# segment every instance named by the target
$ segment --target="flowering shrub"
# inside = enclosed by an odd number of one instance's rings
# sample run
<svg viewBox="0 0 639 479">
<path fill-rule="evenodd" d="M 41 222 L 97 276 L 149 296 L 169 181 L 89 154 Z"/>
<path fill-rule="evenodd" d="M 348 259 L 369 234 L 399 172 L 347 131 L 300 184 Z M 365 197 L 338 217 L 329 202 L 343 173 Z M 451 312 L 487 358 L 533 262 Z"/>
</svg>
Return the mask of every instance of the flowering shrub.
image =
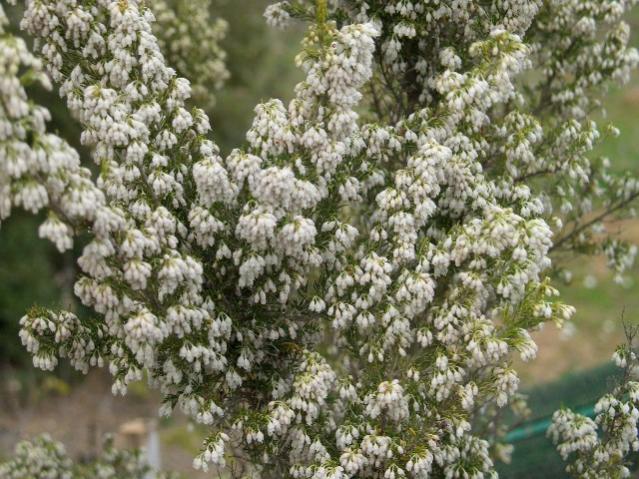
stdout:
<svg viewBox="0 0 639 479">
<path fill-rule="evenodd" d="M 130 451 L 121 451 L 113 447 L 113 442 L 112 438 L 106 438 L 103 447 L 103 451 L 96 459 L 80 464 L 74 464 L 67 455 L 63 445 L 53 440 L 47 435 L 43 435 L 30 442 L 21 442 L 16 446 L 14 455 L 10 461 L 0 465 L 0 476 L 4 479 L 96 479 L 168 479 L 172 476 L 153 471 L 148 465 L 142 453 L 138 450 Z"/>
<path fill-rule="evenodd" d="M 157 20 L 153 24 L 153 32 L 157 36 L 159 45 L 169 65 L 176 69 L 177 74 L 190 80 L 194 102 L 207 111 L 215 105 L 215 97 L 212 90 L 219 90 L 230 76 L 225 63 L 226 55 L 220 44 L 226 35 L 228 24 L 221 18 L 212 19 L 210 14 L 211 0 L 155 0 L 148 3 Z"/>
<path fill-rule="evenodd" d="M 567 409 L 558 410 L 553 417 L 553 423 L 548 432 L 557 446 L 559 452 L 564 460 L 569 460 L 567 471 L 574 477 L 586 479 L 602 478 L 620 478 L 631 477 L 626 458 L 628 454 L 639 450 L 639 444 L 637 423 L 639 419 L 639 384 L 636 380 L 638 361 L 635 342 L 638 330 L 634 328 L 627 328 L 627 344 L 618 347 L 613 356 L 613 360 L 623 371 L 623 375 L 611 392 L 600 399 L 595 406 L 594 411 L 596 415 L 594 420 Z"/>
<path fill-rule="evenodd" d="M 90 148 L 100 173 L 94 181 L 72 150 L 45 130 L 46 112 L 27 101 L 17 73 L 27 67 L 42 79 L 38 63 L 13 36 L 2 36 L 16 50 L 0 49 L 10 66 L 0 84 L 4 109 L 1 212 L 7 217 L 12 206 L 51 211 L 40 233 L 65 251 L 78 233 L 91 236 L 78 262 L 82 272 L 74 292 L 96 317 L 82 320 L 70 312 L 34 308 L 21 319 L 21 338 L 39 368 L 52 369 L 62 356 L 82 371 L 107 364 L 114 378 L 113 393 L 126 393 L 128 383 L 146 376 L 164 395 L 163 414 L 178 408 L 212 429 L 194 463 L 197 468 L 224 467 L 235 477 L 357 478 L 495 477 L 494 456 L 506 450 L 496 437 L 478 433 L 510 401 L 519 401 L 513 354 L 532 360 L 538 350 L 529 333 L 548 321 L 563 322 L 575 309 L 560 302 L 551 281 L 553 257 L 568 252 L 605 252 L 619 275 L 631 263 L 635 249 L 604 233 L 603 220 L 625 212 L 639 193 L 639 183 L 632 177 L 615 178 L 591 153 L 601 133 L 589 114 L 606 84 L 627 78 L 639 55 L 627 46 L 628 28 L 621 18 L 632 2 L 620 0 L 479 2 L 383 1 L 281 2 L 266 9 L 267 22 L 280 26 L 294 18 L 309 19 L 309 29 L 297 62 L 306 75 L 288 106 L 274 99 L 257 106 L 246 144 L 223 159 L 211 138 L 208 118 L 200 108 L 187 109 L 191 85 L 168 66 L 152 27 L 154 16 L 144 3 L 133 0 L 28 0 L 21 27 L 35 38 L 35 49 L 83 129 L 82 142 Z"/>
</svg>

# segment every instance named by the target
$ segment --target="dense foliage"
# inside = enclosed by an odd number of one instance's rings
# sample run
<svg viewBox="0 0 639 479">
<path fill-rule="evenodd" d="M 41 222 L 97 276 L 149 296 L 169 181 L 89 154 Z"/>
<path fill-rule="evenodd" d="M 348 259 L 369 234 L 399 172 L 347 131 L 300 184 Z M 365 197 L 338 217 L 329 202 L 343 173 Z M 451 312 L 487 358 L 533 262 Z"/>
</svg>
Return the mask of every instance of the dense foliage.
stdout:
<svg viewBox="0 0 639 479">
<path fill-rule="evenodd" d="M 212 429 L 194 465 L 206 469 L 211 463 L 237 477 L 357 478 L 495 477 L 494 460 L 508 453 L 490 424 L 501 408 L 520 403 L 513 353 L 532 360 L 537 348 L 529 333 L 548 321 L 563 322 L 575 309 L 558 301 L 552 278 L 556 255 L 603 252 L 618 274 L 631 264 L 636 250 L 606 232 L 603 219 L 626 213 L 639 192 L 639 182 L 631 176 L 615 177 L 592 151 L 601 134 L 592 116 L 605 85 L 626 79 L 639 58 L 627 45 L 629 30 L 621 18 L 633 2 L 621 0 L 397 1 L 356 0 L 279 2 L 266 10 L 268 24 L 282 26 L 295 17 L 310 23 L 297 63 L 305 74 L 288 106 L 276 99 L 258 105 L 244 145 L 222 158 L 204 110 L 190 107 L 191 84 L 178 74 L 196 75 L 194 103 L 209 108 L 197 81 L 225 77 L 221 51 L 212 48 L 210 63 L 199 61 L 198 37 L 181 39 L 187 30 L 159 10 L 158 20 L 172 26 L 153 30 L 154 15 L 145 2 L 133 0 L 28 0 L 21 27 L 35 39 L 36 59 L 21 40 L 5 32 L 1 38 L 0 71 L 0 218 L 8 217 L 13 207 L 48 213 L 39 233 L 65 252 L 80 234 L 91 238 L 77 261 L 82 273 L 73 291 L 95 317 L 35 307 L 22 318 L 20 337 L 39 368 L 52 369 L 62 356 L 82 371 L 107 364 L 114 378 L 113 392 L 125 393 L 129 383 L 146 376 L 163 393 L 165 415 L 177 407 Z M 100 171 L 96 179 L 82 164 L 74 147 L 46 129 L 48 111 L 29 100 L 23 83 L 36 80 L 47 86 L 50 77 L 58 86 Z M 631 447 L 624 432 L 615 453 L 573 467 L 576 477 L 598 477 L 588 466 L 625 475 L 620 459 Z M 557 438 L 567 430 L 569 412 L 558 413 Z M 219 38 L 219 23 L 201 38 Z"/>
</svg>

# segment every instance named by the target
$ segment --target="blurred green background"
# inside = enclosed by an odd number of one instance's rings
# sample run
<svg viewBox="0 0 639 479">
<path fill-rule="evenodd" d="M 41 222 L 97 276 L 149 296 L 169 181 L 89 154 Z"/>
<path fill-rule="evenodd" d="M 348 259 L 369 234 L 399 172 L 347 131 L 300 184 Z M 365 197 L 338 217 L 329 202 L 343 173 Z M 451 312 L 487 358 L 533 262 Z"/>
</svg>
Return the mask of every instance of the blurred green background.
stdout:
<svg viewBox="0 0 639 479">
<path fill-rule="evenodd" d="M 74 254 L 60 255 L 47 242 L 37 238 L 37 226 L 41 219 L 18 213 L 0 227 L 0 407 L 0 457 L 8 453 L 18 439 L 48 430 L 67 442 L 72 452 L 82 453 L 98 433 L 116 429 L 117 424 L 134 417 L 154 415 L 157 398 L 142 385 L 133 389 L 126 401 L 111 397 L 108 375 L 97 373 L 84 380 L 63 367 L 54 375 L 35 373 L 18 340 L 18 319 L 33 304 L 55 307 L 77 307 L 70 293 L 75 273 Z M 639 265 L 627 274 L 623 284 L 615 284 L 603 258 L 575 259 L 569 266 L 573 273 L 572 282 L 561 287 L 564 301 L 577 307 L 575 319 L 561 331 L 550 325 L 534 335 L 540 347 L 537 361 L 518 365 L 532 411 L 532 422 L 545 420 L 560 406 L 589 407 L 606 389 L 614 370 L 608 361 L 614 347 L 623 340 L 622 311 L 629 322 L 638 321 L 636 312 L 639 308 Z M 225 88 L 217 94 L 216 106 L 210 113 L 215 137 L 224 153 L 242 144 L 256 104 L 272 97 L 288 99 L 301 75 L 293 64 L 303 33 L 300 27 L 281 32 L 267 27 L 261 16 L 267 0 L 213 0 L 213 14 L 229 21 L 229 33 L 223 44 L 231 77 Z M 626 87 L 613 89 L 605 100 L 606 112 L 600 120 L 614 123 L 622 133 L 617 139 L 606 139 L 597 152 L 609 157 L 616 171 L 637 171 L 639 156 L 639 74 L 635 74 Z M 549 440 L 542 431 L 517 442 L 512 464 L 501 468 L 500 477 L 534 479 L 564 477 L 563 465 Z M 199 445 L 200 433 L 183 418 L 178 417 L 159 423 L 168 468 L 191 471 L 190 460 Z M 34 91 L 36 98 L 49 105 L 54 117 L 52 127 L 68 138 L 77 138 L 77 127 L 67 114 L 61 101 L 46 92 Z M 617 225 L 624 236 L 639 242 L 639 219 Z M 639 48 L 639 7 L 629 19 L 633 29 L 633 45 Z"/>
</svg>

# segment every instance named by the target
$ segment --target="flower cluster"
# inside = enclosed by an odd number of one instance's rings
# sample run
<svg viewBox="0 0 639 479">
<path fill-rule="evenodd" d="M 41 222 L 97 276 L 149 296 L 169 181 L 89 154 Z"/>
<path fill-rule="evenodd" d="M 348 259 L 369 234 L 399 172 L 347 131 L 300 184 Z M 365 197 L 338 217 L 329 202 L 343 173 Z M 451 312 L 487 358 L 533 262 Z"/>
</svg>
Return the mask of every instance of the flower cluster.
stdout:
<svg viewBox="0 0 639 479">
<path fill-rule="evenodd" d="M 190 383 L 202 383 L 203 375 L 226 369 L 227 360 L 223 355 L 230 332 L 228 315 L 216 310 L 214 299 L 203 294 L 204 272 L 200 255 L 189 229 L 201 204 L 224 213 L 224 205 L 233 201 L 236 189 L 227 176 L 214 144 L 203 135 L 209 130 L 208 117 L 199 109 L 188 111 L 184 105 L 190 94 L 189 84 L 166 65 L 151 28 L 152 13 L 132 3 L 102 2 L 97 9 L 74 5 L 58 8 L 54 3 L 29 2 L 22 26 L 44 40 L 38 43 L 51 76 L 61 81 L 61 93 L 67 98 L 69 107 L 83 125 L 82 141 L 90 147 L 101 172 L 96 184 L 105 199 L 92 205 L 90 223 L 93 240 L 86 245 L 78 262 L 84 274 L 75 284 L 75 292 L 82 302 L 104 316 L 104 323 L 82 325 L 72 319 L 68 330 L 60 324 L 70 316 L 63 313 L 30 314 L 25 318 L 23 339 L 44 366 L 54 364 L 45 356 L 75 351 L 74 363 L 84 370 L 88 364 L 100 364 L 104 355 L 115 378 L 114 391 L 125 392 L 127 383 L 140 377 L 144 368 L 155 369 L 167 395 L 177 388 L 184 391 Z M 79 328 L 94 334 L 94 341 L 86 341 L 84 355 L 68 341 L 77 341 Z M 93 61 L 74 65 L 64 63 L 71 48 Z M 56 319 L 57 329 L 75 333 L 51 335 L 38 325 Z M 223 196 L 211 199 L 211 171 L 221 171 L 222 181 L 215 184 L 215 191 Z M 41 347 L 44 337 L 51 338 L 50 347 Z"/>
<path fill-rule="evenodd" d="M 25 87 L 32 83 L 39 83 L 43 88 L 51 89 L 50 82 L 42 70 L 41 62 L 30 53 L 25 42 L 6 31 L 8 20 L 1 5 L 0 8 L 0 109 L 0 222 L 8 217 L 13 206 L 35 213 L 46 207 L 50 213 L 40 228 L 40 236 L 51 240 L 61 252 L 72 248 L 75 225 L 92 221 L 94 210 L 104 202 L 104 195 L 93 183 L 89 170 L 81 167 L 78 153 L 60 137 L 46 131 L 46 123 L 50 118 L 49 111 L 29 100 Z"/>
<path fill-rule="evenodd" d="M 66 452 L 63 445 L 54 441 L 46 434 L 35 439 L 31 442 L 22 442 L 17 445 L 15 449 L 13 459 L 0 465 L 0 476 L 9 479 L 24 479 L 34 477 L 48 477 L 54 479 L 72 479 L 72 461 L 66 456 Z"/>
<path fill-rule="evenodd" d="M 534 153 L 535 165 L 520 163 L 518 177 L 529 181 L 535 178 L 552 179 L 544 186 L 548 207 L 560 219 L 556 223 L 557 237 L 553 249 L 558 253 L 569 251 L 585 251 L 605 254 L 618 279 L 634 260 L 633 247 L 613 236 L 615 230 L 607 223 L 628 216 L 631 204 L 639 195 L 639 182 L 634 174 L 615 175 L 610 172 L 609 159 L 592 156 L 593 147 L 606 135 L 616 136 L 619 132 L 611 125 L 597 125 L 588 115 L 599 106 L 601 93 L 612 82 L 625 82 L 639 62 L 639 54 L 636 49 L 627 47 L 631 29 L 624 19 L 628 11 L 636 4 L 635 0 L 545 2 L 530 32 L 530 40 L 534 63 L 540 75 L 529 91 L 530 108 L 536 119 L 518 120 L 523 128 L 531 133 L 522 148 Z M 543 136 L 532 132 L 540 127 L 534 124 L 541 124 Z"/>
<path fill-rule="evenodd" d="M 0 476 L 4 479 L 22 479 L 43 478 L 50 479 L 91 479 L 95 478 L 108 479 L 169 479 L 174 476 L 163 473 L 158 473 L 149 467 L 143 453 L 138 450 L 127 451 L 114 448 L 112 438 L 106 437 L 101 454 L 93 460 L 75 464 L 67 455 L 63 445 L 53 440 L 47 435 L 42 435 L 31 441 L 25 441 L 18 444 L 15 449 L 12 459 L 0 465 Z"/>
<path fill-rule="evenodd" d="M 619 133 L 612 125 L 601 126 L 591 120 L 591 112 L 601 106 L 601 94 L 612 83 L 624 83 L 639 62 L 638 50 L 628 47 L 630 29 L 624 18 L 636 0 L 558 1 L 521 0 L 489 4 L 473 0 L 453 4 L 432 0 L 388 1 L 358 0 L 350 2 L 329 2 L 334 18 L 376 22 L 380 27 L 377 81 L 372 82 L 369 91 L 371 109 L 382 122 L 397 121 L 423 108 L 440 104 L 442 96 L 441 76 L 453 77 L 472 68 L 471 46 L 497 30 L 504 30 L 525 39 L 528 49 L 525 60 L 536 71 L 512 99 L 519 104 L 500 112 L 491 112 L 492 127 L 483 129 L 484 139 L 499 149 L 480 162 L 485 171 L 500 174 L 504 166 L 517 186 L 534 183 L 545 208 L 544 217 L 556 234 L 553 257 L 562 260 L 563 253 L 577 251 L 607 255 L 618 279 L 633 261 L 632 246 L 619 240 L 609 222 L 629 216 L 631 203 L 639 196 L 639 182 L 634 174 L 616 175 L 610 172 L 608 158 L 596 158 L 592 152 L 602 137 Z M 306 16 L 314 1 L 297 0 L 279 3 L 277 9 L 291 16 Z M 611 241 L 621 248 L 609 248 Z"/>
<path fill-rule="evenodd" d="M 556 412 L 553 417 L 553 422 L 548 431 L 563 459 L 568 462 L 567 471 L 576 478 L 591 479 L 605 477 L 630 477 L 626 456 L 633 452 L 639 451 L 638 429 L 639 413 L 639 382 L 635 381 L 638 365 L 638 357 L 632 344 L 636 331 L 632 330 L 626 345 L 618 347 L 612 359 L 623 371 L 622 378 L 612 392 L 605 395 L 596 403 L 594 410 L 595 420 L 565 408 Z"/>
<path fill-rule="evenodd" d="M 192 94 L 195 103 L 206 111 L 210 111 L 215 103 L 214 91 L 220 89 L 229 77 L 229 73 L 226 67 L 226 54 L 220 45 L 226 34 L 228 26 L 225 20 L 218 18 L 211 18 L 211 0 L 157 0 L 148 3 L 156 18 L 152 31 L 157 35 L 160 47 L 166 58 L 169 65 L 176 69 L 178 75 L 191 81 Z"/>
<path fill-rule="evenodd" d="M 74 292 L 98 319 L 34 308 L 21 321 L 21 338 L 39 367 L 51 369 L 62 356 L 80 370 L 108 364 L 117 394 L 145 375 L 164 395 L 163 414 L 178 408 L 212 429 L 193 465 L 230 468 L 229 451 L 256 477 L 292 477 L 304 479 L 467 477 L 495 477 L 493 437 L 480 437 L 474 427 L 511 402 L 517 402 L 518 377 L 511 364 L 514 352 L 529 361 L 537 351 L 529 333 L 547 321 L 563 322 L 575 311 L 560 302 L 547 277 L 553 249 L 570 245 L 590 224 L 552 238 L 570 207 L 556 212 L 557 197 L 567 204 L 585 200 L 592 164 L 588 157 L 599 134 L 595 125 L 565 102 L 543 112 L 535 110 L 536 94 L 521 93 L 517 81 L 522 70 L 545 67 L 537 45 L 522 38 L 558 40 L 536 33 L 548 27 L 546 10 L 572 3 L 523 0 L 495 3 L 422 1 L 282 2 L 266 11 L 272 24 L 295 17 L 314 18 L 297 60 L 305 75 L 289 105 L 274 99 L 257 106 L 246 145 L 221 158 L 204 111 L 187 108 L 191 85 L 168 66 L 153 30 L 153 13 L 138 0 L 96 0 L 89 3 L 55 0 L 29 0 L 22 25 L 36 40 L 36 49 L 82 128 L 82 138 L 101 170 L 95 182 L 83 173 L 86 185 L 67 179 L 62 190 L 75 199 L 93 195 L 90 208 L 64 217 L 67 234 L 86 231 L 91 237 L 77 263 L 83 271 Z M 615 68 L 587 86 L 592 91 L 631 66 L 633 54 L 618 37 Z M 53 176 L 39 162 L 10 177 L 12 189 L 26 174 L 38 191 L 46 191 Z M 638 183 L 627 178 L 603 215 L 623 209 L 634 198 Z M 33 149 L 18 117 L 7 117 L 7 139 Z M 633 249 L 611 241 L 607 247 L 616 269 L 629 264 Z M 558 183 L 538 185 L 532 177 L 552 174 Z M 598 10 L 594 23 L 621 21 Z M 4 205 L 24 205 L 23 195 L 7 196 Z M 58 196 L 37 205 L 57 212 Z M 7 71 L 8 85 L 17 85 L 16 69 Z M 42 228 L 55 239 L 59 227 Z"/>
</svg>

